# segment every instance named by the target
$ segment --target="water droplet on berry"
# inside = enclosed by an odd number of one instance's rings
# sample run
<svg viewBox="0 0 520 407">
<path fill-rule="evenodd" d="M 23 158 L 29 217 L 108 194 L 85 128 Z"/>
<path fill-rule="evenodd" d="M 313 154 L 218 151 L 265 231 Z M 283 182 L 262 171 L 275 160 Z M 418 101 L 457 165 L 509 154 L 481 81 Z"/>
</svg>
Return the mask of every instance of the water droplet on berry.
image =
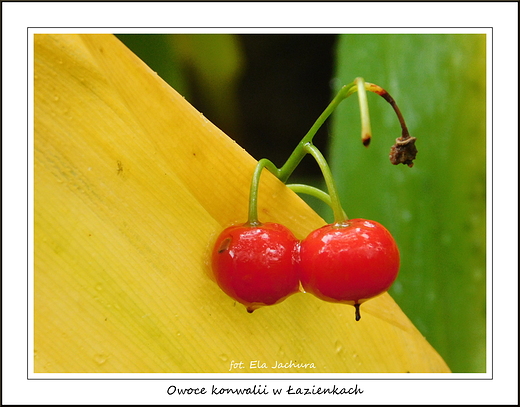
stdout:
<svg viewBox="0 0 520 407">
<path fill-rule="evenodd" d="M 299 291 L 302 293 L 306 293 L 306 292 L 300 280 L 299 285 Z"/>
</svg>

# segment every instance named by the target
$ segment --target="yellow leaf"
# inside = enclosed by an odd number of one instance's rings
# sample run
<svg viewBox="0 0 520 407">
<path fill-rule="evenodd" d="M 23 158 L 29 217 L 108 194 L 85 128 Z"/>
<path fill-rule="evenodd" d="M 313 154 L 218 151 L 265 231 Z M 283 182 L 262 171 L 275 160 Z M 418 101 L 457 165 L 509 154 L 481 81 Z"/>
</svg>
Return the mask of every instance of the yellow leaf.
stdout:
<svg viewBox="0 0 520 407">
<path fill-rule="evenodd" d="M 354 307 L 323 302 L 301 292 L 274 306 L 262 308 L 251 314 L 221 291 L 212 279 L 208 263 L 208 254 L 215 237 L 228 224 L 246 221 L 249 185 L 256 161 L 181 97 L 112 35 L 35 35 L 34 190 L 34 372 L 144 372 L 215 373 L 228 372 L 232 362 L 243 362 L 239 373 L 449 372 L 447 365 L 411 323 L 387 293 L 362 305 L 362 321 L 354 322 Z M 303 201 L 268 172 L 264 170 L 259 199 L 260 220 L 284 223 L 300 238 L 325 223 Z M 291 363 L 303 366 L 273 369 L 274 363 Z"/>
</svg>

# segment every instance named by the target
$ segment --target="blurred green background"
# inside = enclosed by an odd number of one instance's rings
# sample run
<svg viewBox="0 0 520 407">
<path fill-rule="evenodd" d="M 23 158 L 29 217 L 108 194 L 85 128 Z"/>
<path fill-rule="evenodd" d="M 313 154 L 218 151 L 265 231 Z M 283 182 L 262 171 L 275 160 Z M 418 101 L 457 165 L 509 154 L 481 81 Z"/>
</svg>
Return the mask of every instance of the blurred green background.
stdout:
<svg viewBox="0 0 520 407">
<path fill-rule="evenodd" d="M 258 159 L 267 157 L 280 166 L 341 86 L 360 76 L 385 88 L 396 100 L 407 122 L 411 135 L 417 137 L 418 155 L 413 168 L 391 165 L 388 159 L 390 147 L 401 132 L 391 105 L 375 94 L 368 94 L 373 136 L 370 148 L 361 144 L 359 110 L 356 95 L 343 103 L 314 139 L 316 144 L 328 157 L 338 186 L 344 208 L 350 218 L 360 217 L 379 221 L 391 231 L 400 247 L 402 262 L 400 274 L 390 293 L 421 332 L 443 357 L 454 372 L 486 372 L 486 36 L 474 34 L 429 34 L 267 35 L 178 34 L 174 35 L 117 35 L 120 39 L 209 119 Z M 317 165 L 307 156 L 290 181 L 323 186 Z M 327 220 L 332 221 L 331 211 L 311 198 L 303 197 Z"/>
</svg>

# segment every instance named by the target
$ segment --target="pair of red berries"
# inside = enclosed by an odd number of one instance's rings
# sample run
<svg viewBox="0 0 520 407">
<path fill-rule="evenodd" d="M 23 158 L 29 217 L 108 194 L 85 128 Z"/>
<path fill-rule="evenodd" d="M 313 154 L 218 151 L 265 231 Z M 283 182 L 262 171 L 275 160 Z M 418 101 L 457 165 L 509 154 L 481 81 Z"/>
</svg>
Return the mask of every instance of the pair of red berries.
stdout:
<svg viewBox="0 0 520 407">
<path fill-rule="evenodd" d="M 212 265 L 217 282 L 223 291 L 246 307 L 249 313 L 264 305 L 272 305 L 280 302 L 300 290 L 300 283 L 304 292 L 308 292 L 325 301 L 349 304 L 356 306 L 356 320 L 360 319 L 359 307 L 361 303 L 388 290 L 397 277 L 400 261 L 398 248 L 393 238 L 386 228 L 377 222 L 361 219 L 352 219 L 339 224 L 329 224 L 311 232 L 301 243 L 289 229 L 282 225 L 275 223 L 235 225 L 225 229 L 217 239 L 212 255 Z"/>
<path fill-rule="evenodd" d="M 359 95 L 362 124 L 362 141 L 365 146 L 369 145 L 371 135 L 366 94 L 367 90 L 382 96 L 394 108 L 402 128 L 402 136 L 396 140 L 389 157 L 392 164 L 405 164 L 411 167 L 417 153 L 414 137 L 410 137 L 404 119 L 393 98 L 383 89 L 377 85 L 365 82 L 362 78 L 356 78 L 351 84 L 343 86 L 281 168 L 277 168 L 270 160 L 263 159 L 258 162 L 253 175 L 249 203 L 249 216 L 246 224 L 229 227 L 222 232 L 215 243 L 212 255 L 212 265 L 216 281 L 224 292 L 244 305 L 250 313 L 261 306 L 277 304 L 300 290 L 311 293 L 322 300 L 353 305 L 356 310 L 356 320 L 360 319 L 359 306 L 365 301 L 387 291 L 395 280 L 399 271 L 400 259 L 398 248 L 391 234 L 379 223 L 362 219 L 346 220 L 329 166 L 321 152 L 313 145 L 312 140 L 318 129 L 341 101 L 357 91 Z M 307 185 L 291 186 L 302 192 L 311 194 L 330 205 L 334 213 L 335 223 L 318 228 L 300 242 L 286 226 L 275 223 L 259 223 L 257 207 L 259 180 L 264 167 L 284 183 L 307 153 L 312 155 L 322 171 L 329 194 Z"/>
</svg>

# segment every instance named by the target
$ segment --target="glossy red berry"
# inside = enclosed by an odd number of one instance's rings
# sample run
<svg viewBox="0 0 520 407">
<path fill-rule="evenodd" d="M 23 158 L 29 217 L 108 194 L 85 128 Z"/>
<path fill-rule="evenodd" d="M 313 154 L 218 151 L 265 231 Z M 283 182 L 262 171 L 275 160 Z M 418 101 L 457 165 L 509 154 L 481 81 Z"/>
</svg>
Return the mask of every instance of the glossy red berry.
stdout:
<svg viewBox="0 0 520 407">
<path fill-rule="evenodd" d="M 398 248 L 395 241 L 389 231 L 377 222 L 361 219 L 352 219 L 338 225 L 334 224 L 327 225 L 310 233 L 301 243 L 299 272 L 302 285 L 305 291 L 313 294 L 322 300 L 350 304 L 356 306 L 356 320 L 359 320 L 359 304 L 388 290 L 398 275 L 400 260 Z"/>
<path fill-rule="evenodd" d="M 299 281 L 296 267 L 298 259 L 299 242 L 288 228 L 276 223 L 265 223 L 253 226 L 248 224 L 232 226 L 224 230 L 217 239 L 212 254 L 212 266 L 217 283 L 225 293 L 246 306 L 247 310 L 251 312 L 264 305 L 272 305 L 280 302 L 289 296 L 299 291 Z"/>
</svg>

